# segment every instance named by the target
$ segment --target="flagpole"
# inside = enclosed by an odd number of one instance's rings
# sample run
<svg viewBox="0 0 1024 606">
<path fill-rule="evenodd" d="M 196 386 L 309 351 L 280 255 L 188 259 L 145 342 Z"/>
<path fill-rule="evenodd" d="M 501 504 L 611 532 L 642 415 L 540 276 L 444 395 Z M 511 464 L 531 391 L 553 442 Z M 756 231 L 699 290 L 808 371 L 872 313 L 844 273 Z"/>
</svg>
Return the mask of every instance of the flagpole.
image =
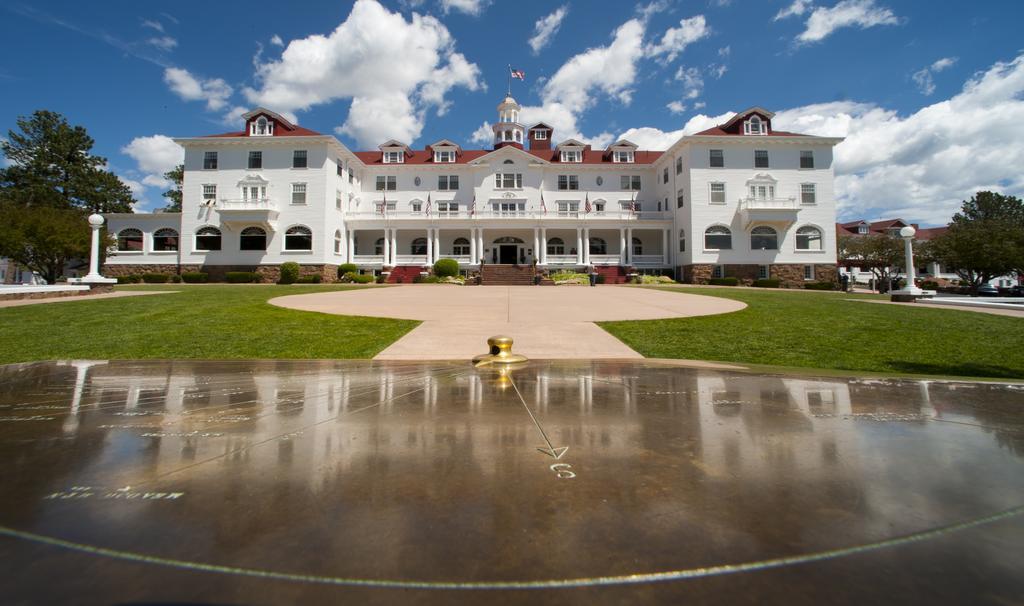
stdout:
<svg viewBox="0 0 1024 606">
<path fill-rule="evenodd" d="M 508 85 L 508 89 L 507 96 L 511 96 L 511 64 L 508 64 L 507 79 Z"/>
</svg>

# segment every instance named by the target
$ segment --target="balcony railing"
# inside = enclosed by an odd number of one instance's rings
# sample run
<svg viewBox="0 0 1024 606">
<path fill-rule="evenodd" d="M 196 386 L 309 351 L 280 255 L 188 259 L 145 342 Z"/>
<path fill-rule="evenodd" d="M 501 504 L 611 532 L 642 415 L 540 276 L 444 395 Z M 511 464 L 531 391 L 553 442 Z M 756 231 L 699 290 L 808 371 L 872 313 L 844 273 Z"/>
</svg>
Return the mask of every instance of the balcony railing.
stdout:
<svg viewBox="0 0 1024 606">
<path fill-rule="evenodd" d="M 477 211 L 471 214 L 468 209 L 456 211 L 435 211 L 431 213 L 395 210 L 386 212 L 372 211 L 347 211 L 345 215 L 348 220 L 378 221 L 385 220 L 412 220 L 487 219 L 497 218 L 520 219 L 530 219 L 538 221 L 552 221 L 570 219 L 585 221 L 618 221 L 641 220 L 658 220 L 671 218 L 671 211 L 651 211 L 631 212 L 627 210 L 595 211 L 588 213 L 581 211 L 564 211 L 550 210 L 546 212 L 538 210 L 522 210 L 496 211 L 489 209 Z"/>
<path fill-rule="evenodd" d="M 383 255 L 352 255 L 353 263 L 360 264 L 383 264 L 384 260 Z"/>
<path fill-rule="evenodd" d="M 396 265 L 427 265 L 427 254 L 419 255 L 407 255 L 400 254 L 395 256 Z"/>
<path fill-rule="evenodd" d="M 656 255 L 633 255 L 631 263 L 636 266 L 662 265 L 666 262 L 662 254 Z"/>
<path fill-rule="evenodd" d="M 221 211 L 241 211 L 264 210 L 277 210 L 277 205 L 269 198 L 263 199 L 219 199 L 213 205 L 216 210 Z"/>
<path fill-rule="evenodd" d="M 751 198 L 745 198 L 740 200 L 739 207 L 740 210 L 782 210 L 787 211 L 798 210 L 801 206 L 795 198 L 777 198 L 773 199 Z"/>
</svg>

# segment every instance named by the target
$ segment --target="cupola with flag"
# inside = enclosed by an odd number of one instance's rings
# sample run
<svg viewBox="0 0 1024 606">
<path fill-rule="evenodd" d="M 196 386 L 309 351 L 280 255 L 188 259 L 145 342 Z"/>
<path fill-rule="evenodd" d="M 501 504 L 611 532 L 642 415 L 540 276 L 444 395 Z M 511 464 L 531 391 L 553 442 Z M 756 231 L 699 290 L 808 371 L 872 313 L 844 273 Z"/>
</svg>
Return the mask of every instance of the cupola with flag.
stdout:
<svg viewBox="0 0 1024 606">
<path fill-rule="evenodd" d="M 525 138 L 525 128 L 520 122 L 520 115 L 521 107 L 511 95 L 507 95 L 497 107 L 498 113 L 498 121 L 491 127 L 494 134 L 494 150 L 506 146 L 514 146 L 522 150 Z"/>
</svg>

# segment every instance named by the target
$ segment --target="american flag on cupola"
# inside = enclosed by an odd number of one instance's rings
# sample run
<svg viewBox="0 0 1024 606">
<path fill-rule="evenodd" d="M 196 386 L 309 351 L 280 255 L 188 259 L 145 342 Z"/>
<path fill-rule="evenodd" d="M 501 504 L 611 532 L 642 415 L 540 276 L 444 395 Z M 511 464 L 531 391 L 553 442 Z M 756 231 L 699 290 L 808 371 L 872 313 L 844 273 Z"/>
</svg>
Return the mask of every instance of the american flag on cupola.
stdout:
<svg viewBox="0 0 1024 606">
<path fill-rule="evenodd" d="M 510 69 L 510 74 L 511 78 L 520 80 L 525 81 L 525 72 L 522 70 Z"/>
</svg>

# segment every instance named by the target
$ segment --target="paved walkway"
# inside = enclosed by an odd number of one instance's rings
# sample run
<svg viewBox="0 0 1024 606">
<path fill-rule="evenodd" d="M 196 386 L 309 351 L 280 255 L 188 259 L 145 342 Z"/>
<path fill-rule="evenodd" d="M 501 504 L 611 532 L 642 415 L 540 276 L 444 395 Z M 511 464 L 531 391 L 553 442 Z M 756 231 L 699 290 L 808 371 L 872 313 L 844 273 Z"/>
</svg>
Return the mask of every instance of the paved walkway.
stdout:
<svg viewBox="0 0 1024 606">
<path fill-rule="evenodd" d="M 179 291 L 116 291 L 111 293 L 98 294 L 94 295 L 71 295 L 67 296 L 36 299 L 20 299 L 0 301 L 0 308 L 15 307 L 30 305 L 93 300 L 164 294 L 170 293 Z"/>
<path fill-rule="evenodd" d="M 515 339 L 514 351 L 535 359 L 574 358 L 638 358 L 643 357 L 597 326 L 596 321 L 657 319 L 718 314 L 741 310 L 747 306 L 741 302 L 713 297 L 617 286 L 586 287 L 480 286 L 411 285 L 392 288 L 376 288 L 279 297 L 271 300 L 271 304 L 289 308 L 324 313 L 420 320 L 422 324 L 380 353 L 375 359 L 399 360 L 466 359 L 486 351 L 486 338 L 502 333 Z"/>
</svg>

